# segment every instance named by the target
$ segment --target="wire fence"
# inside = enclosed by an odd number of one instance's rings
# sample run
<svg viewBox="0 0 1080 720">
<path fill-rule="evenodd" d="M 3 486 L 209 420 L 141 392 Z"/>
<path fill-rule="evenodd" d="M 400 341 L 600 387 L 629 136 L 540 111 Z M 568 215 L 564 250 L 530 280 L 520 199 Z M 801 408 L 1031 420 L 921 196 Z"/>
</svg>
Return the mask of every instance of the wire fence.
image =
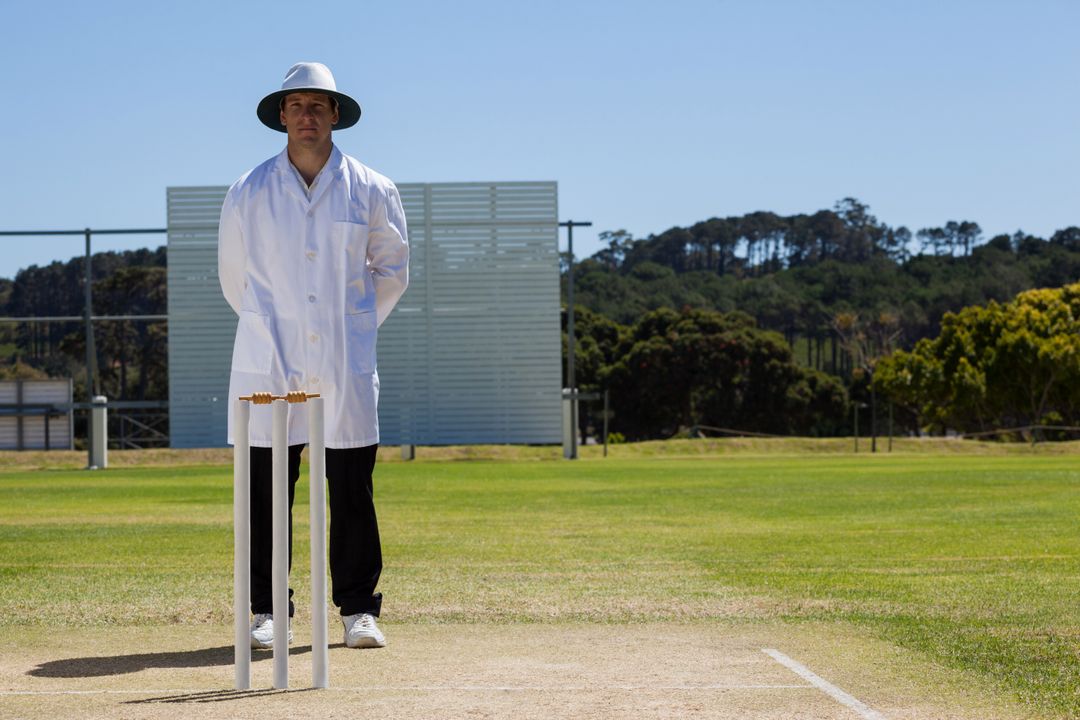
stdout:
<svg viewBox="0 0 1080 720">
<path fill-rule="evenodd" d="M 1029 442 L 1034 445 L 1040 442 L 1063 441 L 1069 439 L 1080 439 L 1080 426 L 1037 424 L 973 432 L 946 432 L 945 437 L 959 440 L 970 439 L 994 439 Z M 789 438 L 793 436 L 700 425 L 694 425 L 686 434 L 693 438 L 704 438 L 709 437 L 708 433 L 722 437 L 779 438 Z M 885 434 L 875 436 L 880 438 L 915 437 L 908 435 Z M 870 439 L 869 435 L 864 436 L 852 435 L 853 439 L 863 438 Z M 675 436 L 685 436 L 681 431 Z M 920 437 L 931 437 L 929 434 Z"/>
</svg>

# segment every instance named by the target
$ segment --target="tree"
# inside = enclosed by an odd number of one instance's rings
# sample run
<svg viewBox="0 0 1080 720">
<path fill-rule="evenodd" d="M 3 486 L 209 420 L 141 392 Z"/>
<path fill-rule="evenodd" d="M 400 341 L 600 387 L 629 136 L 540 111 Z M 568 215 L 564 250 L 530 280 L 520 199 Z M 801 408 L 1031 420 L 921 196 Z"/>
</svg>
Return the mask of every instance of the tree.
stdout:
<svg viewBox="0 0 1080 720">
<path fill-rule="evenodd" d="M 1080 252 L 1080 227 L 1072 226 L 1059 230 L 1048 240 L 1051 244 L 1059 246 L 1071 252 Z"/>
<path fill-rule="evenodd" d="M 881 248 L 889 258 L 898 263 L 905 263 L 910 256 L 910 247 L 912 240 L 912 233 L 907 227 L 902 226 L 895 229 L 889 228 L 884 232 L 881 243 Z"/>
<path fill-rule="evenodd" d="M 968 307 L 957 313 L 946 313 L 939 337 L 919 341 L 911 352 L 897 352 L 883 360 L 876 381 L 878 389 L 907 406 L 933 428 L 976 432 L 1005 427 L 1080 422 L 1080 282 L 1057 289 L 1045 289 L 1023 292 L 1010 303 Z"/>
<path fill-rule="evenodd" d="M 972 250 L 978 243 L 981 237 L 981 228 L 977 223 L 966 221 L 959 222 L 949 221 L 945 228 L 953 253 L 959 248 L 964 256 L 970 255 Z"/>
<path fill-rule="evenodd" d="M 730 219 L 712 218 L 704 222 L 697 223 L 689 229 L 695 246 L 698 250 L 698 257 L 704 262 L 699 262 L 694 268 L 723 275 L 733 270 L 736 265 L 735 251 L 737 244 L 736 230 Z"/>
<path fill-rule="evenodd" d="M 738 224 L 737 235 L 746 246 L 747 270 L 757 269 L 758 273 L 773 272 L 781 269 L 781 248 L 784 244 L 787 230 L 787 222 L 774 213 L 760 211 L 746 214 Z"/>
<path fill-rule="evenodd" d="M 811 247 L 810 259 L 817 262 L 833 259 L 839 259 L 841 255 L 845 236 L 847 230 L 844 221 L 832 211 L 822 209 L 807 219 L 807 230 L 810 235 Z"/>
<path fill-rule="evenodd" d="M 800 324 L 799 319 L 802 306 L 799 297 L 778 281 L 774 275 L 745 281 L 739 285 L 736 296 L 737 307 L 754 317 L 762 326 L 782 332 L 789 345 L 794 341 L 795 334 Z"/>
<path fill-rule="evenodd" d="M 623 229 L 613 231 L 604 231 L 599 234 L 599 240 L 608 245 L 594 255 L 593 258 L 612 270 L 617 270 L 622 266 L 635 241 L 630 233 Z"/>
<path fill-rule="evenodd" d="M 930 252 L 935 255 L 940 255 L 945 254 L 949 247 L 949 236 L 943 228 L 937 227 L 933 228 L 924 228 L 919 230 L 916 235 L 920 242 L 920 248 L 922 253 Z"/>
<path fill-rule="evenodd" d="M 159 322 L 135 321 L 126 320 L 102 323 L 97 333 L 101 340 L 103 363 L 100 371 L 102 383 L 108 396 L 119 399 L 147 399 L 148 393 L 153 397 L 168 397 L 167 353 L 167 334 L 165 326 Z M 99 311 L 108 315 L 140 315 L 163 314 L 167 306 L 165 267 L 130 266 L 118 270 L 108 277 L 95 283 L 94 294 Z"/>
<path fill-rule="evenodd" d="M 845 228 L 843 259 L 857 262 L 867 260 L 880 249 L 882 240 L 887 231 L 869 211 L 869 207 L 854 198 L 848 197 L 835 204 L 834 211 L 844 224 Z"/>
<path fill-rule="evenodd" d="M 841 340 L 842 345 L 852 361 L 854 384 L 868 386 L 870 391 L 871 433 L 872 451 L 876 451 L 877 394 L 873 382 L 876 367 L 880 359 L 895 348 L 895 344 L 901 333 L 899 315 L 889 311 L 880 311 L 868 320 L 864 320 L 854 313 L 838 313 L 834 319 L 834 328 Z"/>
<path fill-rule="evenodd" d="M 629 329 L 581 305 L 575 305 L 575 380 L 580 391 L 584 393 L 602 392 L 605 388 L 601 380 L 601 374 L 604 368 L 613 362 L 616 356 L 616 349 Z M 579 431 L 586 431 L 598 419 L 594 406 L 585 401 L 579 405 Z M 562 314 L 562 358 L 568 358 L 567 325 L 567 314 L 564 310 Z M 568 370 L 564 359 L 562 387 L 568 387 Z"/>
<path fill-rule="evenodd" d="M 930 228 L 922 228 L 917 234 L 922 246 L 923 253 L 930 249 L 935 255 L 947 255 L 954 256 L 958 253 L 963 256 L 970 255 L 972 250 L 979 242 L 981 238 L 981 228 L 977 223 L 966 221 L 960 222 L 949 220 L 944 227 Z"/>
<path fill-rule="evenodd" d="M 612 428 L 634 439 L 669 436 L 681 428 L 703 425 L 782 434 L 817 434 L 827 432 L 843 421 L 844 393 L 839 381 L 816 371 L 804 369 L 794 362 L 790 347 L 779 334 L 758 329 L 751 317 L 741 313 L 720 313 L 686 308 L 678 313 L 666 308 L 646 314 L 624 335 L 616 352 L 617 359 L 601 372 L 601 381 L 611 389 L 615 415 Z"/>
</svg>

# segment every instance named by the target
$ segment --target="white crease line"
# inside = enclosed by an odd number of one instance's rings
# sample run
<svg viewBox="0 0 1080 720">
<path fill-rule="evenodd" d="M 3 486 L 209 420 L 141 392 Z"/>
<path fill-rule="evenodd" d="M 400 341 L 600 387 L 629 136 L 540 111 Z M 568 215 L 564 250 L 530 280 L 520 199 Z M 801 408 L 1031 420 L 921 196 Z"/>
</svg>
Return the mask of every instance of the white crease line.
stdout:
<svg viewBox="0 0 1080 720">
<path fill-rule="evenodd" d="M 861 701 L 815 674 L 803 665 L 775 649 L 761 648 L 763 652 L 801 677 L 808 681 L 815 687 L 829 695 L 842 704 L 856 711 L 859 715 L 867 720 L 886 720 L 884 716 Z"/>
<path fill-rule="evenodd" d="M 434 685 L 430 686 L 372 686 L 343 688 L 331 687 L 327 690 L 342 692 L 400 691 L 438 692 L 442 691 L 463 692 L 535 692 L 548 691 L 561 692 L 661 690 L 666 691 L 791 689 L 806 689 L 813 686 L 802 684 L 718 684 L 696 685 L 647 685 L 562 686 L 485 686 L 481 685 L 453 686 Z M 224 693 L 234 693 L 237 697 L 271 690 L 271 688 L 253 688 L 249 691 L 236 691 L 225 688 L 213 691 L 170 688 L 172 689 L 79 690 L 0 691 L 0 696 L 75 695 L 113 694 L 138 695 L 159 695 L 164 694 L 195 695 L 213 692 Z M 306 690 L 310 688 L 302 687 L 289 688 L 295 690 Z"/>
<path fill-rule="evenodd" d="M 152 695 L 166 693 L 191 693 L 191 690 L 171 689 L 147 690 L 111 690 L 102 689 L 98 690 L 67 690 L 45 691 L 0 691 L 0 696 L 76 695 L 119 694 Z"/>
<path fill-rule="evenodd" d="M 634 685 L 621 685 L 537 686 L 383 686 L 367 688 L 363 690 L 403 691 L 451 691 L 474 692 L 497 691 L 511 692 L 516 691 L 526 692 L 547 691 L 561 692 L 616 691 L 660 690 L 667 691 L 725 690 L 760 689 L 807 689 L 809 685 L 773 684 L 713 684 L 691 685 Z"/>
</svg>

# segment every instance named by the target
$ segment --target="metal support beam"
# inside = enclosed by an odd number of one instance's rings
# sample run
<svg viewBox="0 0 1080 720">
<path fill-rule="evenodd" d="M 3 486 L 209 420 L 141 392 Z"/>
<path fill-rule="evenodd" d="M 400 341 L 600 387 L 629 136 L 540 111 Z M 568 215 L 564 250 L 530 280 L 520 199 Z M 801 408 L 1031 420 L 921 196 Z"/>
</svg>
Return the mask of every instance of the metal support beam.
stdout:
<svg viewBox="0 0 1080 720">
<path fill-rule="evenodd" d="M 567 357 L 568 361 L 567 370 L 567 384 L 571 392 L 571 408 L 570 413 L 571 431 L 571 446 L 569 459 L 578 459 L 578 411 L 576 399 L 575 354 L 574 302 L 573 231 L 574 227 L 590 227 L 593 222 L 576 222 L 572 220 L 558 223 L 560 227 L 566 227 L 568 231 L 568 261 L 567 284 Z"/>
<path fill-rule="evenodd" d="M 0 317 L 0 323 L 26 323 L 39 322 L 43 323 L 58 322 L 73 322 L 86 320 L 84 315 L 76 316 L 16 316 Z M 97 315 L 89 318 L 93 321 L 168 321 L 168 315 L 109 315 L 103 316 Z"/>
<path fill-rule="evenodd" d="M 91 229 L 85 228 L 85 306 L 84 310 L 85 322 L 86 363 L 87 379 L 87 392 L 89 399 L 99 395 L 97 377 L 96 349 L 94 339 L 92 320 L 92 265 L 91 242 Z M 92 437 L 88 444 L 93 445 Z"/>
</svg>

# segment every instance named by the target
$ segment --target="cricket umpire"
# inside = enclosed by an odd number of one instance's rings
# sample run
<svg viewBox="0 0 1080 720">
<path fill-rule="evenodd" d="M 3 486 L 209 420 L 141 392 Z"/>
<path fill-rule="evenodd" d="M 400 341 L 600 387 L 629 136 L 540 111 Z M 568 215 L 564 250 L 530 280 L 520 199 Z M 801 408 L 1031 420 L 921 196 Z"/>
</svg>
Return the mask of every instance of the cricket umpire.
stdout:
<svg viewBox="0 0 1080 720">
<path fill-rule="evenodd" d="M 356 100 L 338 91 L 331 71 L 324 64 L 304 62 L 290 68 L 281 87 L 260 101 L 256 115 L 265 126 L 288 136 L 285 150 L 245 174 L 228 191 L 222 209 L 219 230 L 219 278 L 224 297 L 239 317 L 232 360 L 229 399 L 256 391 L 320 393 L 325 400 L 326 469 L 330 510 L 329 562 L 335 603 L 343 617 L 345 644 L 350 647 L 384 647 L 386 638 L 376 625 L 382 598 L 376 589 L 383 564 L 373 497 L 372 475 L 379 438 L 377 411 L 379 380 L 376 368 L 376 333 L 407 287 L 409 254 L 405 218 L 397 188 L 390 180 L 341 152 L 331 139 L 332 131 L 352 127 L 362 113 Z M 272 647 L 274 628 L 271 591 L 271 414 L 255 412 L 251 419 L 251 646 Z M 290 568 L 292 536 L 291 513 L 303 445 L 307 442 L 307 404 L 291 405 L 288 432 L 290 526 Z M 233 402 L 229 402 L 229 443 L 234 440 Z M 290 589 L 289 616 L 294 615 Z"/>
</svg>

